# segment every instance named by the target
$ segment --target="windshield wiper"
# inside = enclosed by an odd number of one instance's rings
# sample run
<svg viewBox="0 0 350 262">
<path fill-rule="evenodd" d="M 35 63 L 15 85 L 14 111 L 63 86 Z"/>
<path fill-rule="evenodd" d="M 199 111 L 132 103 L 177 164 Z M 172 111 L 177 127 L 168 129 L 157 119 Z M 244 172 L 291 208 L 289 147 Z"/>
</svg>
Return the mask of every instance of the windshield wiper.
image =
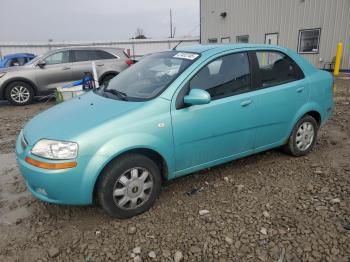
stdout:
<svg viewBox="0 0 350 262">
<path fill-rule="evenodd" d="M 105 89 L 102 91 L 110 93 L 114 95 L 115 95 L 122 100 L 127 101 L 128 99 L 128 97 L 126 93 L 113 89 Z"/>
</svg>

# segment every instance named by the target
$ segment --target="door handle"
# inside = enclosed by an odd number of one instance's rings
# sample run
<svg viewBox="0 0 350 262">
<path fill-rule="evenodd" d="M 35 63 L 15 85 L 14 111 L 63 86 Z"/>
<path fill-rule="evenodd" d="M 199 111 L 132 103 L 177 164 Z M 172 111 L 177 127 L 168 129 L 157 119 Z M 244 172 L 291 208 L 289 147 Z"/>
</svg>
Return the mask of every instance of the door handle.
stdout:
<svg viewBox="0 0 350 262">
<path fill-rule="evenodd" d="M 239 104 L 243 107 L 245 107 L 251 104 L 252 102 L 252 100 L 247 100 L 242 102 Z"/>
<path fill-rule="evenodd" d="M 104 66 L 104 64 L 98 64 L 97 66 L 102 67 L 100 66 Z"/>
<path fill-rule="evenodd" d="M 72 68 L 68 67 L 65 67 L 61 70 L 70 70 Z"/>
<path fill-rule="evenodd" d="M 303 87 L 301 87 L 297 89 L 298 94 L 299 93 L 303 92 L 305 88 Z"/>
</svg>

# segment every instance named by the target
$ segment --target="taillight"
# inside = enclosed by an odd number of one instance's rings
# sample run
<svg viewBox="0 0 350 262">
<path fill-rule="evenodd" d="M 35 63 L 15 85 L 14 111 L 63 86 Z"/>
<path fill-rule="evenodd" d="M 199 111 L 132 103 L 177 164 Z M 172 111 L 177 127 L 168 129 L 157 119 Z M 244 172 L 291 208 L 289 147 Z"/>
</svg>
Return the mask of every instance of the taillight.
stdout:
<svg viewBox="0 0 350 262">
<path fill-rule="evenodd" d="M 132 61 L 134 60 L 129 59 L 128 59 L 124 62 L 130 66 L 135 63 Z"/>
</svg>

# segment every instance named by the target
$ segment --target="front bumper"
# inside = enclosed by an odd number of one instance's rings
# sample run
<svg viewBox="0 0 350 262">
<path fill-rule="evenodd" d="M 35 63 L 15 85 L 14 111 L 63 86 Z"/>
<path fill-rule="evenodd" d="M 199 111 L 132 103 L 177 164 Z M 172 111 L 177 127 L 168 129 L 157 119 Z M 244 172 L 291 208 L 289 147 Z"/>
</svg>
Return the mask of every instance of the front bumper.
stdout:
<svg viewBox="0 0 350 262">
<path fill-rule="evenodd" d="M 85 170 L 90 159 L 89 157 L 80 157 L 76 160 L 78 163 L 77 167 L 73 168 L 56 170 L 49 170 L 36 167 L 26 162 L 24 157 L 29 156 L 34 159 L 41 160 L 40 158 L 30 154 L 30 147 L 28 146 L 24 149 L 21 143 L 21 136 L 17 137 L 16 150 L 16 156 L 20 171 L 25 180 L 27 186 L 31 193 L 37 198 L 43 201 L 58 204 L 85 205 L 92 203 L 92 199 L 93 185 L 92 185 L 86 181 L 85 176 L 92 175 Z"/>
</svg>

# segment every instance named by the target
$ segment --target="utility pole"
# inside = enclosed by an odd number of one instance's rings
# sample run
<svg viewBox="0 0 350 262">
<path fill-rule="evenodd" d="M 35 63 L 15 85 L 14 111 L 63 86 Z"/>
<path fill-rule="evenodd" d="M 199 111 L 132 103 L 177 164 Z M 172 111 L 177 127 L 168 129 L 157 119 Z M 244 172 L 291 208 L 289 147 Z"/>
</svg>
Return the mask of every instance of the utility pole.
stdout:
<svg viewBox="0 0 350 262">
<path fill-rule="evenodd" d="M 173 38 L 173 32 L 172 17 L 172 9 L 170 9 L 170 38 Z"/>
</svg>

